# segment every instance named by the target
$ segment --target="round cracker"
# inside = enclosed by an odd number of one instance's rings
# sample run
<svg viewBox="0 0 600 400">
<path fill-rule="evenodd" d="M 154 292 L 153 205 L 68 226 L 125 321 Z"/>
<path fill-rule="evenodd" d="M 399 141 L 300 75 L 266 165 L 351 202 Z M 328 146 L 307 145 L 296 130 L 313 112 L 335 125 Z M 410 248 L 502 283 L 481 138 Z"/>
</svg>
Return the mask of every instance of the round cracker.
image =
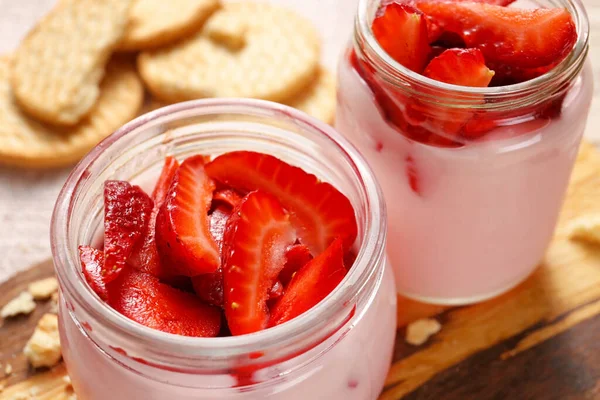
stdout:
<svg viewBox="0 0 600 400">
<path fill-rule="evenodd" d="M 99 97 L 99 84 L 102 79 L 107 61 L 116 45 L 125 31 L 130 6 L 133 0 L 63 0 L 45 17 L 34 28 L 21 43 L 15 55 L 12 79 L 12 84 L 15 97 L 23 109 L 32 116 L 52 124 L 71 126 L 79 122 L 93 107 Z"/>
<path fill-rule="evenodd" d="M 206 20 L 220 5 L 219 0 L 136 0 L 130 10 L 129 21 L 126 31 L 118 46 L 118 50 L 125 51 L 145 50 L 167 45 L 193 34 L 199 30 Z"/>
<path fill-rule="evenodd" d="M 10 84 L 10 59 L 3 56 L 0 60 L 0 119 L 0 163 L 8 165 L 27 167 L 56 167 L 70 165 L 76 162 L 99 142 L 118 128 L 136 116 L 143 100 L 143 85 L 136 73 L 134 64 L 121 61 L 111 61 L 107 67 L 106 75 L 100 85 L 100 95 L 96 104 L 90 113 L 77 126 L 70 128 L 59 128 L 43 124 L 25 115 L 15 103 Z"/>
<path fill-rule="evenodd" d="M 189 39 L 167 48 L 142 53 L 138 59 L 138 65 L 142 78 L 151 92 L 163 101 L 174 102 L 207 97 L 243 97 L 282 101 L 298 94 L 312 81 L 318 69 L 319 51 L 320 46 L 317 32 L 309 21 L 288 9 L 262 3 L 243 2 L 239 3 L 227 3 L 210 18 L 201 31 Z"/>
<path fill-rule="evenodd" d="M 329 124 L 333 124 L 335 116 L 336 106 L 336 84 L 334 76 L 325 68 L 321 67 L 313 83 L 302 93 L 283 103 L 298 109 Z"/>
</svg>

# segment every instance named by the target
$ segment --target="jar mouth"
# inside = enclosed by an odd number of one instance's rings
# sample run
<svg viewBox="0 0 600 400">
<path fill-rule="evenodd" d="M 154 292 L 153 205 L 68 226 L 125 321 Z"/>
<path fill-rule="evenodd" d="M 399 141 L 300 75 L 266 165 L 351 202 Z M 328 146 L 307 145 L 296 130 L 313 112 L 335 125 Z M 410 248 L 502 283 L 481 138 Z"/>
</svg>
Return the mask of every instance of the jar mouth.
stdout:
<svg viewBox="0 0 600 400">
<path fill-rule="evenodd" d="M 577 40 L 570 54 L 560 63 L 545 74 L 530 80 L 514 84 L 495 87 L 470 87 L 444 83 L 424 76 L 405 67 L 395 60 L 380 46 L 372 31 L 372 23 L 379 1 L 367 0 L 360 0 L 355 25 L 355 43 L 358 51 L 362 52 L 376 67 L 388 83 L 398 86 L 406 86 L 406 82 L 400 83 L 399 76 L 410 83 L 418 85 L 420 89 L 428 89 L 434 93 L 432 97 L 436 97 L 435 90 L 452 92 L 453 96 L 480 99 L 482 94 L 488 100 L 510 98 L 514 99 L 516 95 L 535 95 L 546 94 L 546 91 L 540 91 L 541 87 L 558 88 L 562 83 L 570 81 L 578 74 L 582 67 L 589 48 L 589 20 L 584 6 L 580 0 L 558 0 L 560 5 L 565 7 L 572 15 L 576 25 L 577 33 Z"/>
<path fill-rule="evenodd" d="M 61 288 L 71 296 L 78 307 L 84 308 L 86 313 L 119 335 L 137 343 L 147 344 L 147 348 L 160 349 L 160 354 L 153 354 L 158 362 L 172 363 L 174 357 L 179 361 L 175 364 L 199 367 L 198 361 L 229 360 L 276 347 L 294 352 L 300 346 L 306 346 L 332 328 L 329 324 L 338 318 L 340 307 L 355 303 L 358 295 L 375 273 L 376 267 L 384 258 L 386 234 L 386 211 L 381 190 L 370 168 L 355 148 L 340 134 L 331 127 L 293 108 L 265 101 L 246 99 L 205 99 L 171 105 L 141 116 L 125 125 L 103 141 L 81 160 L 71 173 L 61 191 L 55 206 L 51 224 L 51 244 L 54 262 Z M 247 115 L 268 117 L 294 124 L 312 135 L 335 146 L 352 170 L 352 174 L 362 189 L 367 223 L 359 234 L 360 247 L 354 264 L 340 285 L 335 289 L 319 304 L 300 316 L 284 324 L 248 335 L 211 338 L 186 337 L 167 333 L 146 327 L 129 319 L 112 309 L 93 293 L 81 274 L 77 250 L 77 239 L 71 226 L 71 215 L 76 207 L 81 207 L 82 183 L 94 179 L 91 168 L 104 161 L 99 161 L 101 156 L 116 151 L 118 146 L 129 143 L 147 127 L 177 120 L 191 113 L 202 116 L 219 115 Z M 154 132 L 155 137 L 164 134 L 165 130 Z"/>
</svg>

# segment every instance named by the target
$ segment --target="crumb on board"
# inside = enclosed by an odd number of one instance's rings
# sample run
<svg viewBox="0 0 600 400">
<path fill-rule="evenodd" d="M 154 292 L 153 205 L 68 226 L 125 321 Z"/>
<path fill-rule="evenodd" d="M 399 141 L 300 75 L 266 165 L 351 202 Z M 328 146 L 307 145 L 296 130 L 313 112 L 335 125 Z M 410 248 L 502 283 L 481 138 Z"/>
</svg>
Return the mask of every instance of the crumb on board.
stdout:
<svg viewBox="0 0 600 400">
<path fill-rule="evenodd" d="M 568 236 L 572 239 L 591 243 L 600 244 L 600 214 L 595 215 L 585 215 L 574 220 L 568 227 Z"/>
<path fill-rule="evenodd" d="M 48 313 L 42 316 L 37 325 L 33 334 L 27 343 L 23 351 L 29 362 L 34 368 L 45 367 L 51 367 L 57 364 L 61 358 L 61 351 L 58 327 L 58 319 L 56 315 Z"/>
<path fill-rule="evenodd" d="M 30 292 L 24 291 L 14 298 L 8 303 L 0 310 L 0 317 L 4 318 L 8 318 L 16 316 L 20 314 L 29 314 L 35 309 L 36 305 Z"/>
<path fill-rule="evenodd" d="M 420 319 L 413 322 L 408 325 L 406 331 L 406 337 L 405 339 L 407 343 L 415 346 L 419 346 L 423 344 L 433 335 L 437 333 L 441 330 L 441 324 L 437 320 L 429 318 L 424 319 Z"/>
<path fill-rule="evenodd" d="M 59 296 L 58 292 L 56 292 L 52 294 L 51 299 L 51 306 L 49 312 L 54 314 L 58 314 L 58 304 Z"/>
<path fill-rule="evenodd" d="M 28 290 L 31 294 L 35 300 L 46 300 L 52 297 L 53 294 L 57 292 L 58 288 L 58 283 L 57 279 L 53 277 L 48 278 L 39 280 L 32 283 L 28 286 Z"/>
</svg>

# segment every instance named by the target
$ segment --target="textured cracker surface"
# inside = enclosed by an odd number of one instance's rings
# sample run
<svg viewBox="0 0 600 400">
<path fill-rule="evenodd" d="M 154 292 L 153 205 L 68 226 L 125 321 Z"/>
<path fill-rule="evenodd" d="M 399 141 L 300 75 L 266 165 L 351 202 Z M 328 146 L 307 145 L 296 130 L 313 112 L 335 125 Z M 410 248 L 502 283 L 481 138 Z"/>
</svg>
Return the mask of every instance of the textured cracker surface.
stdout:
<svg viewBox="0 0 600 400">
<path fill-rule="evenodd" d="M 10 74 L 10 59 L 3 56 L 0 60 L 0 164 L 30 167 L 55 167 L 73 164 L 78 160 L 100 141 L 134 117 L 141 106 L 143 98 L 143 87 L 132 63 L 113 61 L 107 66 L 107 73 L 100 86 L 100 95 L 97 103 L 89 114 L 76 126 L 69 128 L 58 128 L 41 123 L 26 116 L 15 103 L 9 80 Z"/>
<path fill-rule="evenodd" d="M 135 0 L 129 12 L 129 22 L 125 33 L 118 46 L 118 50 L 139 50 L 159 47 L 172 43 L 198 31 L 206 20 L 220 5 L 219 0 Z"/>
<path fill-rule="evenodd" d="M 334 76 L 325 68 L 321 67 L 315 80 L 305 91 L 284 103 L 298 109 L 329 124 L 333 124 L 335 116 L 336 104 L 336 82 Z"/>
<path fill-rule="evenodd" d="M 64 0 L 38 23 L 22 42 L 15 55 L 12 81 L 15 97 L 21 106 L 28 114 L 46 122 L 59 125 L 73 125 L 80 121 L 93 107 L 99 96 L 99 84 L 104 75 L 106 62 L 125 30 L 128 18 L 128 10 L 133 0 Z"/>
<path fill-rule="evenodd" d="M 320 45 L 317 32 L 309 21 L 290 10 L 266 4 L 245 2 L 226 4 L 210 18 L 201 31 L 191 38 L 170 47 L 151 52 L 142 53 L 138 60 L 140 73 L 151 92 L 160 99 L 172 102 L 207 97 L 246 97 L 277 101 L 288 99 L 302 91 L 313 79 L 318 70 L 319 50 Z"/>
</svg>

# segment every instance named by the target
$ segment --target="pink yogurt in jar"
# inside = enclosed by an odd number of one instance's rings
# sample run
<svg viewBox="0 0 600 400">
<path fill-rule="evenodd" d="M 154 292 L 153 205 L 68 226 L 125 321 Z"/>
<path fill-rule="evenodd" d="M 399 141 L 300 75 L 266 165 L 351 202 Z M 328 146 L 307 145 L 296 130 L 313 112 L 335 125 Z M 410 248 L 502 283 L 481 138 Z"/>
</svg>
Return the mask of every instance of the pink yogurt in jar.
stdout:
<svg viewBox="0 0 600 400">
<path fill-rule="evenodd" d="M 389 217 L 387 250 L 400 294 L 422 301 L 441 304 L 467 304 L 484 300 L 505 292 L 524 280 L 540 262 L 551 239 L 586 123 L 593 89 L 592 67 L 585 61 L 588 48 L 588 20 L 580 0 L 561 0 L 557 6 L 565 8 L 573 15 L 579 37 L 571 54 L 548 74 L 526 82 L 503 87 L 469 88 L 446 84 L 426 78 L 403 67 L 386 54 L 376 41 L 370 27 L 380 0 L 361 0 L 352 44 L 339 64 L 337 129 L 357 147 L 372 167 L 383 189 Z M 449 134 L 413 117 L 402 99 L 416 100 L 430 108 L 429 119 L 444 123 L 468 110 L 486 123 L 494 123 L 485 135 L 448 140 Z M 386 101 L 392 101 L 404 124 L 391 123 Z M 423 136 L 423 127 L 427 128 L 429 137 Z"/>
<path fill-rule="evenodd" d="M 382 389 L 392 356 L 396 327 L 396 292 L 392 274 L 385 257 L 386 215 L 381 191 L 370 170 L 356 150 L 333 129 L 291 108 L 266 102 L 250 100 L 206 100 L 178 104 L 152 112 L 129 123 L 93 150 L 72 172 L 56 204 L 51 233 L 55 267 L 60 280 L 61 296 L 59 307 L 60 331 L 64 358 L 78 398 L 84 400 L 163 400 L 320 399 L 361 400 L 376 399 Z M 304 314 L 282 325 L 252 334 L 231 337 L 201 338 L 184 337 L 154 330 L 133 322 L 107 306 L 84 282 L 77 254 L 78 243 L 93 243 L 102 222 L 102 187 L 106 179 L 132 180 L 149 189 L 158 175 L 167 154 L 183 159 L 194 154 L 217 154 L 242 149 L 268 153 L 331 182 L 349 198 L 355 209 L 359 232 L 356 244 L 357 259 L 341 284 L 322 302 Z"/>
</svg>

